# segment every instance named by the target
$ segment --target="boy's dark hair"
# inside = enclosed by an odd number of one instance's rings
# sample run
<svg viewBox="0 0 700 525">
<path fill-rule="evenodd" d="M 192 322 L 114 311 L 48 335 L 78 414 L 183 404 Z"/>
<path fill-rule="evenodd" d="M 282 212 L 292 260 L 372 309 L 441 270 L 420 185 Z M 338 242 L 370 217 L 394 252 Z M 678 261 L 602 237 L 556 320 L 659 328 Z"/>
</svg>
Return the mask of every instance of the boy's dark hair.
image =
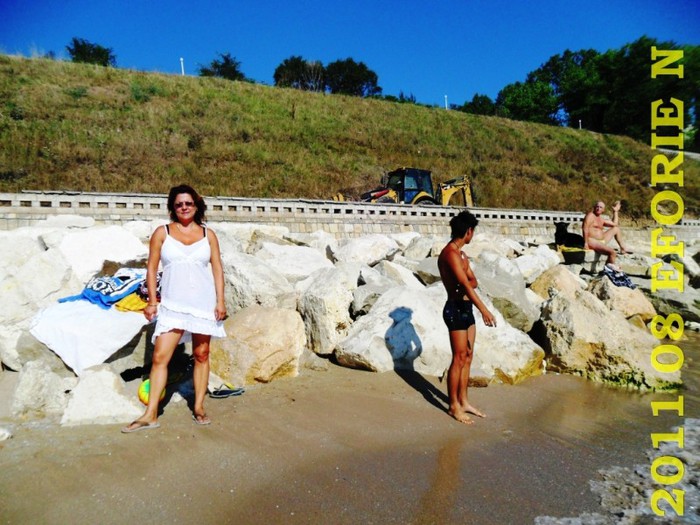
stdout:
<svg viewBox="0 0 700 525">
<path fill-rule="evenodd" d="M 473 229 L 478 225 L 478 219 L 470 212 L 465 210 L 453 217 L 450 221 L 451 233 L 452 239 L 460 238 L 464 236 L 470 228 Z"/>
<path fill-rule="evenodd" d="M 167 203 L 167 208 L 169 212 L 171 220 L 174 222 L 178 222 L 177 216 L 175 210 L 174 205 L 177 195 L 182 194 L 189 194 L 192 198 L 196 208 L 194 220 L 196 224 L 201 225 L 205 220 L 205 214 L 207 207 L 202 197 L 189 185 L 182 184 L 171 188 L 169 192 Z"/>
</svg>

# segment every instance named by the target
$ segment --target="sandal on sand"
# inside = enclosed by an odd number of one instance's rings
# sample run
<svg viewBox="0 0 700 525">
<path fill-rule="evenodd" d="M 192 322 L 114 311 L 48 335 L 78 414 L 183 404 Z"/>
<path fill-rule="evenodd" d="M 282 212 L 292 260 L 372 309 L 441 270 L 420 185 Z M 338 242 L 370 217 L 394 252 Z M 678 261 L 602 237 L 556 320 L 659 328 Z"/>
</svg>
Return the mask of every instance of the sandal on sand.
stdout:
<svg viewBox="0 0 700 525">
<path fill-rule="evenodd" d="M 192 417 L 193 421 L 198 425 L 203 426 L 212 424 L 211 423 L 211 419 L 205 414 L 193 414 Z"/>
<path fill-rule="evenodd" d="M 245 391 L 245 389 L 241 387 L 237 388 L 229 383 L 225 383 L 219 387 L 209 394 L 210 397 L 219 399 L 222 398 L 226 398 L 232 396 L 237 396 L 243 394 Z"/>
<path fill-rule="evenodd" d="M 149 429 L 155 429 L 160 427 L 160 424 L 157 422 L 151 423 L 144 421 L 136 420 L 131 423 L 125 427 L 121 429 L 121 433 L 131 433 Z"/>
</svg>

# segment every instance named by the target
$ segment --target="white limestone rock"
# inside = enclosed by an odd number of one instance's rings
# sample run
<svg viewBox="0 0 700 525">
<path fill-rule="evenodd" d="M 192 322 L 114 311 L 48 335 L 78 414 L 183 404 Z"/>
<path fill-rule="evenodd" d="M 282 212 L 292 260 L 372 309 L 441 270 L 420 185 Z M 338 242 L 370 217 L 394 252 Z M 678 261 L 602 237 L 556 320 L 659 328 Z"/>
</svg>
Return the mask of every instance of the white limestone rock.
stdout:
<svg viewBox="0 0 700 525">
<path fill-rule="evenodd" d="M 113 424 L 131 421 L 139 417 L 143 412 L 143 407 L 138 400 L 137 396 L 128 393 L 123 380 L 106 365 L 99 365 L 88 370 L 80 377 L 77 385 L 73 388 L 61 420 L 61 426 L 73 426 L 89 424 Z"/>
<path fill-rule="evenodd" d="M 441 375 L 451 359 L 448 333 L 441 318 L 442 307 L 437 293 L 401 286 L 397 286 L 390 289 L 379 298 L 367 315 L 360 318 L 351 326 L 347 337 L 339 342 L 334 353 L 336 360 L 344 366 L 382 372 L 398 369 L 412 369 L 420 373 L 436 376 Z"/>
<path fill-rule="evenodd" d="M 536 280 L 539 276 L 547 270 L 559 264 L 562 260 L 561 255 L 557 252 L 551 249 L 546 245 L 540 245 L 528 254 L 517 257 L 514 261 L 524 278 L 526 283 L 530 284 Z"/>
<path fill-rule="evenodd" d="M 516 384 L 529 377 L 540 375 L 544 370 L 544 350 L 531 339 L 527 334 L 511 325 L 505 317 L 496 309 L 487 296 L 481 295 L 482 300 L 486 306 L 496 318 L 496 327 L 486 327 L 481 314 L 475 307 L 474 312 L 477 332 L 474 349 L 474 356 L 471 369 L 471 377 L 484 380 L 490 383 Z"/>
<path fill-rule="evenodd" d="M 543 299 L 547 299 L 556 293 L 563 293 L 572 298 L 576 297 L 576 293 L 585 289 L 587 285 L 585 281 L 571 271 L 568 266 L 562 265 L 558 265 L 542 273 L 531 285 L 529 289 L 536 293 Z"/>
<path fill-rule="evenodd" d="M 41 361 L 32 361 L 23 366 L 19 373 L 18 382 L 14 394 L 11 407 L 11 412 L 15 417 L 30 418 L 42 418 L 63 413 L 67 403 L 66 391 L 72 387 L 76 380 L 72 378 L 64 378 L 52 372 L 48 364 Z"/>
<path fill-rule="evenodd" d="M 352 289 L 356 287 L 348 281 L 344 273 L 334 268 L 330 268 L 317 271 L 312 275 L 304 293 L 298 299 L 298 310 L 304 320 L 308 348 L 320 355 L 330 355 L 338 341 L 345 336 L 352 322 L 349 313 L 349 307 L 353 300 Z"/>
<path fill-rule="evenodd" d="M 435 284 L 421 292 L 405 287 L 395 287 L 383 294 L 368 313 L 353 324 L 347 337 L 338 344 L 334 354 L 340 365 L 380 372 L 398 369 L 411 369 L 426 375 L 442 376 L 450 365 L 451 355 L 448 331 L 442 319 L 442 312 L 446 296 L 443 286 Z M 523 333 L 509 325 L 500 313 L 495 310 L 487 297 L 482 297 L 484 302 L 496 316 L 498 326 L 494 328 L 484 326 L 479 312 L 475 308 L 475 318 L 477 325 L 477 335 L 475 345 L 475 356 L 472 366 L 472 376 L 482 378 L 489 382 L 517 383 L 526 377 L 539 374 L 543 368 L 544 351 Z"/>
<path fill-rule="evenodd" d="M 315 271 L 320 269 L 333 267 L 332 262 L 328 259 L 316 249 L 302 246 L 283 246 L 271 243 L 263 243 L 262 247 L 255 255 L 255 256 L 275 269 L 292 284 L 305 279 Z"/>
<path fill-rule="evenodd" d="M 222 237 L 227 246 L 235 246 L 237 250 L 242 252 L 247 253 L 255 231 L 265 235 L 282 239 L 290 234 L 288 227 L 259 224 L 231 222 L 217 222 L 210 224 L 221 241 Z M 225 251 L 222 246 L 222 253 Z"/>
<path fill-rule="evenodd" d="M 251 306 L 238 311 L 225 322 L 228 338 L 212 340 L 210 356 L 212 372 L 236 385 L 248 385 L 258 383 L 266 383 L 282 377 L 296 377 L 299 373 L 299 361 L 306 345 L 306 339 L 304 323 L 298 312 L 292 310 Z"/>
<path fill-rule="evenodd" d="M 222 252 L 222 261 L 226 285 L 225 289 L 226 303 L 233 311 L 257 304 L 268 307 L 281 306 L 287 308 L 296 308 L 296 294 L 293 287 L 283 274 L 270 264 L 260 258 L 237 251 Z"/>
<path fill-rule="evenodd" d="M 373 266 L 383 260 L 389 258 L 399 251 L 399 247 L 396 241 L 387 236 L 378 234 L 373 234 L 357 238 L 347 239 L 341 242 L 336 249 L 331 250 L 332 256 L 335 261 L 352 261 L 361 262 L 370 266 Z"/>
<path fill-rule="evenodd" d="M 377 269 L 364 265 L 360 269 L 358 284 L 363 285 L 372 285 L 387 288 L 391 288 L 397 284 L 395 280 L 381 273 Z"/>
<path fill-rule="evenodd" d="M 120 226 L 106 226 L 77 231 L 68 231 L 64 233 L 57 247 L 80 282 L 85 283 L 102 268 L 104 261 L 123 262 L 145 258 L 148 254 L 148 249 L 140 239 Z"/>
<path fill-rule="evenodd" d="M 297 244 L 317 249 L 319 251 L 323 254 L 326 255 L 336 247 L 338 243 L 337 239 L 330 233 L 320 230 L 310 233 L 289 233 L 286 238 L 293 240 Z"/>
<path fill-rule="evenodd" d="M 644 323 L 648 322 L 656 315 L 656 311 L 653 305 L 639 288 L 632 289 L 627 287 L 614 285 L 608 277 L 604 276 L 596 278 L 589 283 L 587 290 L 597 297 L 612 310 L 620 312 L 624 317 L 628 319 L 634 316 L 639 316 Z"/>
<path fill-rule="evenodd" d="M 356 318 L 368 313 L 381 295 L 396 285 L 392 284 L 382 285 L 370 284 L 358 286 L 353 292 L 353 301 L 351 305 L 351 313 Z"/>
<path fill-rule="evenodd" d="M 418 260 L 422 259 L 431 255 L 431 252 L 435 243 L 435 238 L 419 236 L 413 238 L 409 244 L 403 250 L 403 254 L 406 258 Z"/>
<path fill-rule="evenodd" d="M 493 252 L 483 251 L 472 264 L 474 272 L 478 282 L 478 289 L 488 295 L 496 309 L 505 317 L 511 325 L 520 330 L 528 332 L 539 318 L 539 310 L 531 303 L 526 294 L 526 288 L 525 281 L 519 269 L 512 260 Z"/>
<path fill-rule="evenodd" d="M 418 232 L 411 231 L 402 232 L 389 234 L 389 237 L 398 243 L 399 250 L 404 251 L 417 239 L 421 237 Z"/>
<path fill-rule="evenodd" d="M 390 261 L 384 260 L 377 264 L 374 268 L 381 275 L 393 281 L 395 285 L 404 285 L 411 288 L 419 290 L 423 289 L 424 285 L 420 282 L 413 272 L 400 265 Z"/>
<path fill-rule="evenodd" d="M 420 261 L 416 267 L 415 272 L 422 282 L 427 286 L 441 281 L 441 277 L 437 263 L 438 257 L 427 257 Z"/>
<path fill-rule="evenodd" d="M 680 373 L 661 373 L 655 370 L 651 362 L 651 352 L 659 342 L 647 331 L 636 327 L 627 321 L 621 313 L 609 309 L 603 302 L 588 291 L 579 291 L 573 299 L 565 294 L 556 294 L 543 305 L 542 318 L 544 331 L 542 345 L 547 353 L 548 367 L 556 371 L 579 375 L 598 382 L 647 390 L 676 388 L 681 384 Z"/>
</svg>

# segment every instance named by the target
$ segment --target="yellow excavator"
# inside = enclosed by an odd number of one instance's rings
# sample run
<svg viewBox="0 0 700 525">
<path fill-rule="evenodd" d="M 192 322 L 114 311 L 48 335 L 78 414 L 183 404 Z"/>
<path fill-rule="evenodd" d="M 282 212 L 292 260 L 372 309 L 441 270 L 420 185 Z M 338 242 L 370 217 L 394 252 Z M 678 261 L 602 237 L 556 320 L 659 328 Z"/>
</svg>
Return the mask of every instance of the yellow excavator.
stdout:
<svg viewBox="0 0 700 525">
<path fill-rule="evenodd" d="M 432 175 L 429 170 L 402 167 L 388 173 L 382 177 L 381 186 L 375 189 L 362 194 L 360 198 L 360 202 L 393 203 L 404 203 L 418 205 L 466 206 L 470 208 L 474 206 L 470 183 L 467 177 L 453 179 L 433 186 Z M 339 193 L 333 200 L 346 200 Z"/>
</svg>

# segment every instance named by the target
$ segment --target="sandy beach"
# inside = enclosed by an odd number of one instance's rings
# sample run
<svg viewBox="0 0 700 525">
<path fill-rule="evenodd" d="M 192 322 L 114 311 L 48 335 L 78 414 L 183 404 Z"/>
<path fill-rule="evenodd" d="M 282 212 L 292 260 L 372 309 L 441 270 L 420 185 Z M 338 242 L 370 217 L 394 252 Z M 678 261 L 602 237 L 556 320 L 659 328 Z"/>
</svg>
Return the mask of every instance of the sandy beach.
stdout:
<svg viewBox="0 0 700 525">
<path fill-rule="evenodd" d="M 470 389 L 472 402 L 490 416 L 465 427 L 445 415 L 445 384 L 415 374 L 369 373 L 332 366 L 328 371 L 305 371 L 300 377 L 249 387 L 243 396 L 207 401 L 213 425 L 196 427 L 184 402 L 172 402 L 165 407 L 160 428 L 129 435 L 120 434 L 118 425 L 63 427 L 48 421 L 18 424 L 9 418 L 8 395 L 0 412 L 0 425 L 11 428 L 15 437 L 0 443 L 0 514 L 2 523 L 84 524 L 137 523 L 153 520 L 181 523 L 223 524 L 230 523 L 435 523 L 526 524 L 543 515 L 566 517 L 600 510 L 598 498 L 588 487 L 600 469 L 645 463 L 650 432 L 679 422 L 650 417 L 649 395 L 608 388 L 575 377 L 547 374 L 514 386 L 498 385 Z M 0 392 L 7 393 L 16 374 L 2 373 Z"/>
</svg>

